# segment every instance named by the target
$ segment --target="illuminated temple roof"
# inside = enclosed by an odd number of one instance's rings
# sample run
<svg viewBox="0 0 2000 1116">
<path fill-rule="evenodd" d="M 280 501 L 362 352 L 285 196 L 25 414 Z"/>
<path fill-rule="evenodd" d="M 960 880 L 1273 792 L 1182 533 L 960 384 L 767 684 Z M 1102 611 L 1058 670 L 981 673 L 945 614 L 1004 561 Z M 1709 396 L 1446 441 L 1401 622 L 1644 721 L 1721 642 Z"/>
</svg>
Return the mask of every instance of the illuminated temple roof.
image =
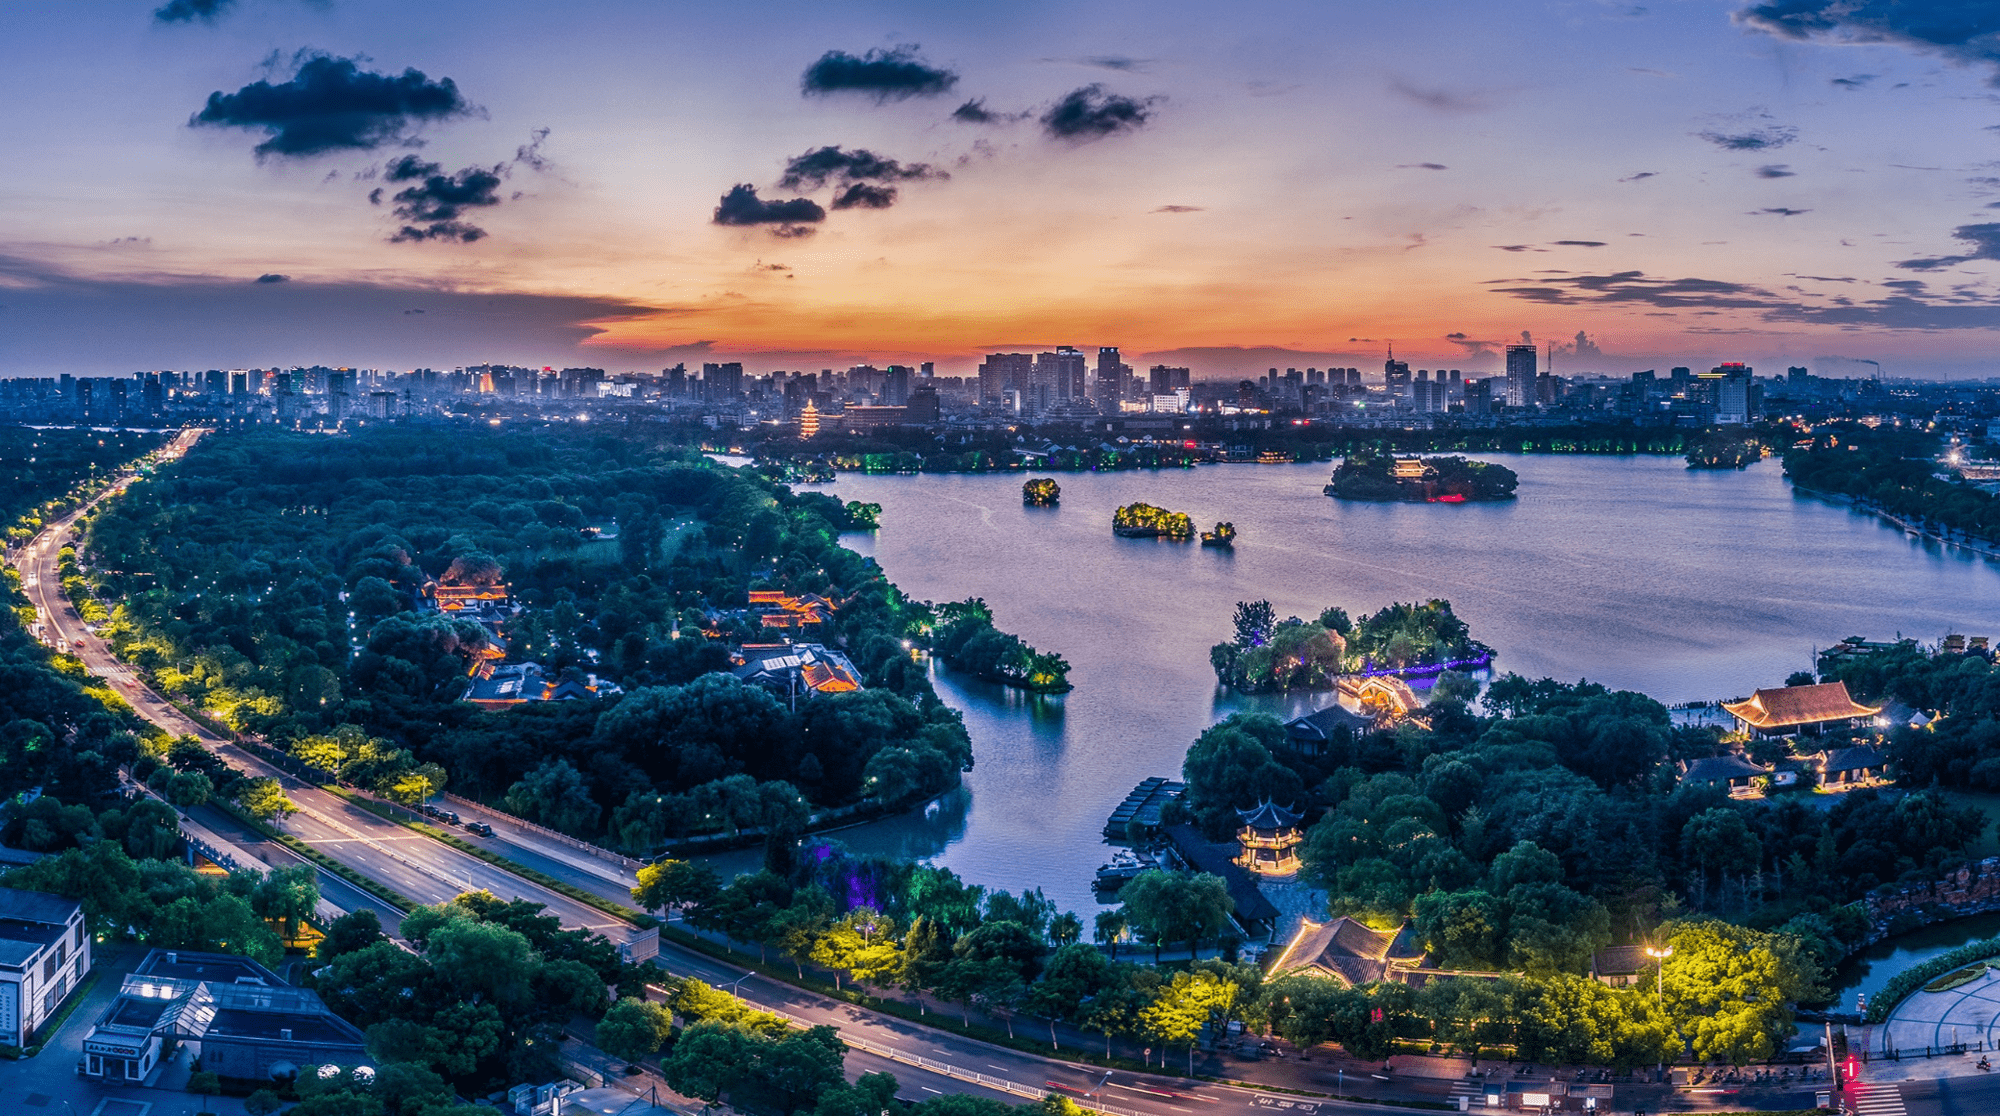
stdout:
<svg viewBox="0 0 2000 1116">
<path fill-rule="evenodd" d="M 1844 683 L 1838 681 L 1829 683 L 1758 690 L 1745 701 L 1722 704 L 1727 711 L 1754 728 L 1766 731 L 1826 722 L 1871 717 L 1880 712 L 1881 708 L 1861 705 L 1853 701 Z"/>
</svg>

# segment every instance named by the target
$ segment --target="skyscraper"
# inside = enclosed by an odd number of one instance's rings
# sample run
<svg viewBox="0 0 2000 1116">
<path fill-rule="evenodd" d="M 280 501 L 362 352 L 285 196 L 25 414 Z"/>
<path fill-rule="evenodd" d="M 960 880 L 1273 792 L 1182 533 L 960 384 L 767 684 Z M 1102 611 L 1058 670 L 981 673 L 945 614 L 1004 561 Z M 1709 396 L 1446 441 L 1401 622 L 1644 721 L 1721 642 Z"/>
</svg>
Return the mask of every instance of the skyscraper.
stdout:
<svg viewBox="0 0 2000 1116">
<path fill-rule="evenodd" d="M 1506 363 L 1506 402 L 1509 406 L 1522 407 L 1532 406 L 1537 398 L 1536 384 L 1538 365 L 1538 348 L 1532 343 L 1507 345 L 1505 353 Z"/>
<path fill-rule="evenodd" d="M 981 402 L 994 403 L 1003 401 L 1008 391 L 1026 391 L 1033 369 L 1034 357 L 1025 353 L 993 353 L 978 368 L 979 390 Z"/>
<path fill-rule="evenodd" d="M 1109 413 L 1115 413 L 1127 396 L 1127 380 L 1132 369 L 1123 363 L 1120 351 L 1117 347 L 1102 347 L 1098 350 L 1094 396 L 1100 410 Z"/>
</svg>

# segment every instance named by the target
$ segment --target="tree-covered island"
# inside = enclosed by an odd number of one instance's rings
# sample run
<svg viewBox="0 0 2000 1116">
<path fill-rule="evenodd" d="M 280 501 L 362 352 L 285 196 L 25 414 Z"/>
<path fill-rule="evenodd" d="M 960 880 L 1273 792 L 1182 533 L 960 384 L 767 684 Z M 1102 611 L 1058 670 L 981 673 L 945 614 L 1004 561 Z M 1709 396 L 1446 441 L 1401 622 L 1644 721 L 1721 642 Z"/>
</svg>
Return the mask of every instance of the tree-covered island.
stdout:
<svg viewBox="0 0 2000 1116">
<path fill-rule="evenodd" d="M 1180 541 L 1192 540 L 1196 534 L 1192 519 L 1185 513 L 1174 512 L 1142 502 L 1121 506 L 1113 514 L 1113 532 L 1120 537 L 1157 537 Z"/>
<path fill-rule="evenodd" d="M 1238 602 L 1231 638 L 1210 648 L 1211 663 L 1221 684 L 1245 693 L 1332 689 L 1342 675 L 1428 675 L 1480 669 L 1492 661 L 1492 649 L 1472 638 L 1466 624 L 1455 616 L 1448 601 L 1435 599 L 1420 603 L 1395 603 L 1353 622 L 1344 609 L 1332 606 L 1310 621 L 1291 616 L 1279 621 L 1269 601 Z"/>
<path fill-rule="evenodd" d="M 1040 507 L 1053 507 L 1059 504 L 1061 491 L 1058 483 L 1052 478 L 1032 478 L 1023 484 L 1023 501 L 1025 505 Z"/>
<path fill-rule="evenodd" d="M 1356 501 L 1457 503 L 1502 501 L 1514 498 L 1518 480 L 1514 471 L 1497 464 L 1475 461 L 1459 456 L 1401 457 L 1383 448 L 1363 448 L 1350 453 L 1336 469 L 1324 491 L 1329 496 Z"/>
</svg>

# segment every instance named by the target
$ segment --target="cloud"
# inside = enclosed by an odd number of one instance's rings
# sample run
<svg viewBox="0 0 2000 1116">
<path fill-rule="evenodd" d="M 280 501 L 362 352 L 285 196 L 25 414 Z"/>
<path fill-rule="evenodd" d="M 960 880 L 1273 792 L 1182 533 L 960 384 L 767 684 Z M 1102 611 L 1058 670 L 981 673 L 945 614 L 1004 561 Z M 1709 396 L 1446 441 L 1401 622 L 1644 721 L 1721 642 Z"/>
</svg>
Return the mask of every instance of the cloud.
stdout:
<svg viewBox="0 0 2000 1116">
<path fill-rule="evenodd" d="M 414 67 L 397 76 L 360 69 L 359 60 L 312 53 L 302 57 L 292 78 L 277 85 L 263 79 L 231 93 L 211 92 L 204 108 L 190 119 L 190 126 L 237 127 L 262 130 L 269 137 L 255 148 L 258 156 L 306 157 L 344 149 L 372 150 L 389 143 L 406 141 L 416 124 L 464 116 L 474 111 L 448 77 L 433 81 Z"/>
<path fill-rule="evenodd" d="M 0 332 L 0 362 L 11 375 L 126 375 L 134 368 L 198 369 L 312 364 L 393 367 L 465 365 L 499 354 L 520 364 L 604 364 L 582 343 L 603 330 L 598 324 L 658 313 L 661 307 L 624 300 L 410 284 L 294 280 L 262 285 L 237 276 L 121 272 L 110 278 L 71 271 L 37 260 L 0 256 L 0 286 L 6 287 L 6 329 Z M 124 329 L 77 329 L 77 322 L 119 321 Z M 429 309 L 425 316 L 404 313 L 416 305 Z"/>
<path fill-rule="evenodd" d="M 1436 111 L 1450 113 L 1466 113 L 1484 111 L 1492 106 L 1487 95 L 1478 92 L 1462 93 L 1439 89 L 1429 89 L 1414 85 L 1398 77 L 1389 84 L 1391 91 L 1413 102 Z"/>
<path fill-rule="evenodd" d="M 898 196 L 897 187 L 857 182 L 847 186 L 836 195 L 831 204 L 833 211 L 854 208 L 887 209 L 893 206 Z"/>
<path fill-rule="evenodd" d="M 923 163 L 903 164 L 892 158 L 883 157 L 865 149 L 845 150 L 835 144 L 812 149 L 788 161 L 777 186 L 790 190 L 823 188 L 830 180 L 852 183 L 867 181 L 885 182 L 949 178 L 948 173 Z"/>
<path fill-rule="evenodd" d="M 1658 176 L 1659 172 L 1643 171 L 1616 180 L 1622 182 L 1630 182 L 1639 181 Z"/>
<path fill-rule="evenodd" d="M 987 124 L 1004 122 L 1016 118 L 1010 115 L 995 113 L 987 109 L 983 98 L 974 98 L 963 103 L 951 114 L 951 118 L 964 123 Z"/>
<path fill-rule="evenodd" d="M 1084 65 L 1121 72 L 1143 72 L 1146 66 L 1150 65 L 1152 60 L 1146 59 L 1139 59 L 1123 56 L 1107 55 L 1089 57 L 1081 60 Z"/>
<path fill-rule="evenodd" d="M 1830 84 L 1852 91 L 1861 89 L 1875 80 L 1876 75 L 1870 74 L 1859 74 L 1851 77 L 1842 77 L 1830 79 Z"/>
<path fill-rule="evenodd" d="M 829 50 L 805 70 L 801 79 L 801 94 L 809 96 L 851 92 L 871 96 L 878 102 L 939 95 L 956 86 L 958 75 L 952 71 L 930 65 L 917 56 L 918 44 L 907 44 L 887 50 L 875 49 L 859 56 L 843 51 Z"/>
<path fill-rule="evenodd" d="M 157 10 L 153 14 L 156 21 L 166 23 L 201 21 L 212 22 L 233 5 L 234 0 L 170 0 Z"/>
<path fill-rule="evenodd" d="M 1787 164 L 1768 164 L 1759 167 L 1755 172 L 1757 177 L 1765 179 L 1776 179 L 1795 176 L 1796 172 L 1790 170 Z"/>
<path fill-rule="evenodd" d="M 1607 242 L 1587 240 L 1559 240 L 1552 243 L 1558 246 L 1567 246 L 1597 248 L 1606 246 Z"/>
<path fill-rule="evenodd" d="M 1516 244 L 1514 245 L 1497 245 L 1493 247 L 1499 250 L 1510 252 L 1546 251 L 1546 249 L 1538 248 L 1530 245 Z"/>
<path fill-rule="evenodd" d="M 1446 165 L 1433 162 L 1424 162 L 1420 163 L 1396 165 L 1396 169 L 1422 169 L 1440 171 L 1449 169 Z"/>
<path fill-rule="evenodd" d="M 1920 281 L 1907 280 L 1884 283 L 1895 293 L 1868 301 L 1836 299 L 1825 305 L 1813 305 L 1751 285 L 1708 279 L 1651 277 L 1637 270 L 1598 275 L 1583 275 L 1543 280 L 1535 286 L 1494 286 L 1494 291 L 1544 305 L 1630 305 L 1708 317 L 1730 310 L 1750 311 L 1767 323 L 1920 331 L 2000 328 L 2000 304 L 1964 294 L 1936 295 L 1928 293 Z M 2000 226 L 1994 226 L 1992 249 L 2000 253 Z"/>
<path fill-rule="evenodd" d="M 1087 142 L 1138 129 L 1148 122 L 1155 98 L 1137 99 L 1107 92 L 1101 85 L 1093 83 L 1070 92 L 1042 115 L 1040 121 L 1048 136 L 1074 142 Z"/>
<path fill-rule="evenodd" d="M 812 226 L 825 220 L 826 210 L 809 198 L 760 199 L 753 185 L 738 184 L 722 197 L 711 218 L 714 224 L 736 227 L 772 226 L 772 233 L 782 237 L 797 237 L 807 235 L 814 231 Z"/>
<path fill-rule="evenodd" d="M 253 282 L 257 284 L 277 284 L 291 281 L 289 275 L 276 273 L 265 273 L 258 276 Z"/>
<path fill-rule="evenodd" d="M 450 241 L 469 243 L 484 238 L 485 230 L 461 219 L 467 210 L 496 206 L 500 201 L 497 192 L 504 179 L 504 166 L 469 167 L 447 175 L 438 163 L 424 161 L 410 153 L 388 163 L 382 178 L 388 183 L 414 183 L 392 195 L 393 213 L 406 223 L 389 239 L 394 242 Z M 370 203 L 379 204 L 384 191 L 380 188 L 370 192 Z"/>
<path fill-rule="evenodd" d="M 1969 0 L 1766 0 L 1736 13 L 1734 18 L 1742 24 L 1783 38 L 1798 40 L 1890 44 L 1939 55 L 1963 64 L 1994 66 L 2000 63 L 2000 5 Z M 1992 82 L 2000 85 L 2000 74 Z"/>
<path fill-rule="evenodd" d="M 1584 358 L 1599 357 L 1605 356 L 1603 351 L 1595 341 L 1589 337 L 1585 331 L 1579 330 L 1571 344 L 1567 346 L 1560 346 L 1572 356 Z"/>
<path fill-rule="evenodd" d="M 1774 215 L 1784 217 L 1800 215 L 1811 212 L 1811 210 L 1785 207 L 1768 207 L 1754 212 L 1752 215 Z"/>
<path fill-rule="evenodd" d="M 1703 131 L 1695 134 L 1700 138 L 1726 150 L 1741 151 L 1754 151 L 1776 149 L 1787 145 L 1797 140 L 1798 132 L 1796 128 L 1784 125 L 1770 125 L 1738 132 Z"/>
<path fill-rule="evenodd" d="M 549 127 L 541 127 L 531 131 L 529 143 L 518 147 L 513 162 L 538 172 L 549 171 L 553 165 L 542 153 L 541 149 L 550 134 Z"/>
<path fill-rule="evenodd" d="M 1495 354 L 1498 350 L 1499 342 L 1476 339 L 1462 331 L 1455 331 L 1446 335 L 1444 339 L 1453 344 L 1461 347 L 1462 351 L 1459 355 L 1463 357 L 1485 356 Z"/>
<path fill-rule="evenodd" d="M 1962 255 L 1905 260 L 1895 264 L 1898 268 L 1924 271 L 1935 270 L 1979 259 L 2000 261 L 2000 223 L 1984 223 L 1960 226 L 1953 231 L 1952 236 L 1972 245 L 1972 251 Z"/>
<path fill-rule="evenodd" d="M 1206 207 L 1175 204 L 1161 205 L 1149 212 L 1156 214 L 1176 214 L 1200 212 L 1204 211 Z"/>
</svg>

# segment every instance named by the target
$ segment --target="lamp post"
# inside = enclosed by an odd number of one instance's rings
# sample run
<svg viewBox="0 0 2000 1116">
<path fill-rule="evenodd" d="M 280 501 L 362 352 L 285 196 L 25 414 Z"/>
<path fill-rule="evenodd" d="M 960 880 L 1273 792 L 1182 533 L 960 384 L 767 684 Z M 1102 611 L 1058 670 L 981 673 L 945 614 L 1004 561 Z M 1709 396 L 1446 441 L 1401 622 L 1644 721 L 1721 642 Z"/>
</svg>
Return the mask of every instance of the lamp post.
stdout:
<svg viewBox="0 0 2000 1116">
<path fill-rule="evenodd" d="M 1657 962 L 1656 977 L 1656 997 L 1664 1015 L 1664 962 L 1674 954 L 1671 947 L 1650 947 L 1645 948 L 1645 954 Z M 1659 1066 L 1660 1076 L 1665 1077 L 1663 1061 Z"/>
</svg>

